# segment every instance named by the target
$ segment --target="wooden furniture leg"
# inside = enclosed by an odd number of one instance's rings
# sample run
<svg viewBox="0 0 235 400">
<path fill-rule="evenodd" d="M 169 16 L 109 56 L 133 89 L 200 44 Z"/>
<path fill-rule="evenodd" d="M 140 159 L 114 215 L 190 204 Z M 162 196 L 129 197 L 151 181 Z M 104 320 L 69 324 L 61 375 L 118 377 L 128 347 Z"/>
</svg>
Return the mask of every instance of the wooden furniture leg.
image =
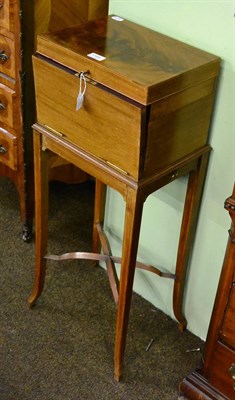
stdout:
<svg viewBox="0 0 235 400">
<path fill-rule="evenodd" d="M 176 266 L 176 270 L 175 271 L 176 277 L 174 285 L 173 300 L 173 307 L 175 316 L 179 323 L 179 328 L 182 332 L 186 328 L 187 322 L 183 313 L 182 308 L 184 289 L 189 255 L 195 231 L 197 218 L 199 211 L 199 207 L 206 171 L 209 157 L 209 153 L 204 153 L 198 160 L 197 170 L 189 172 L 189 178 L 185 201 L 180 234 Z"/>
<path fill-rule="evenodd" d="M 120 280 L 120 285 L 117 314 L 114 359 L 114 376 L 117 381 L 119 381 L 122 375 L 124 356 L 126 342 L 129 314 L 131 302 L 132 291 L 135 269 L 138 246 L 139 237 L 143 206 L 143 200 L 136 190 L 129 187 L 128 186 L 126 196 L 126 204 L 125 219 L 123 241 L 122 258 Z"/>
<path fill-rule="evenodd" d="M 105 184 L 98 180 L 96 180 L 95 191 L 94 215 L 93 232 L 93 252 L 95 253 L 99 253 L 101 249 L 101 245 L 97 226 L 99 224 L 103 225 L 104 221 L 106 197 L 107 188 Z"/>
<path fill-rule="evenodd" d="M 109 258 L 113 255 L 110 247 L 109 242 L 103 229 L 105 209 L 107 186 L 100 181 L 96 179 L 95 201 L 94 210 L 93 238 L 93 253 L 99 254 L 102 249 L 104 255 L 108 255 L 109 257 L 106 261 L 106 268 L 114 300 L 117 305 L 118 302 L 119 282 L 118 277 L 116 271 L 115 264 L 112 258 Z"/>
<path fill-rule="evenodd" d="M 35 249 L 35 254 L 36 264 L 34 286 L 33 291 L 28 300 L 30 306 L 33 306 L 36 300 L 40 295 L 43 289 L 46 271 L 46 261 L 45 257 L 47 248 L 48 226 L 48 200 L 49 196 L 48 189 L 48 158 L 49 156 L 48 151 L 42 151 L 42 135 L 34 130 L 34 152 L 35 174 L 35 232 L 36 236 Z"/>
</svg>

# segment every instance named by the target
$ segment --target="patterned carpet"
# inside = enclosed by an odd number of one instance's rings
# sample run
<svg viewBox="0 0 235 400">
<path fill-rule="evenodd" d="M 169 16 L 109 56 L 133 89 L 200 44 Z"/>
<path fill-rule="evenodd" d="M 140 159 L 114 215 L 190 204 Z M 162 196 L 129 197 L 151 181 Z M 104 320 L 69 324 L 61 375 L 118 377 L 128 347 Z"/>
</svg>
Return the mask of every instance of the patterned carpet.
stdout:
<svg viewBox="0 0 235 400">
<path fill-rule="evenodd" d="M 181 334 L 174 321 L 136 294 L 133 297 L 125 358 L 124 379 L 118 384 L 113 378 L 113 354 L 115 319 L 116 308 L 114 304 L 105 271 L 101 268 L 94 268 L 89 261 L 64 261 L 59 264 L 53 260 L 48 262 L 45 289 L 34 308 L 29 310 L 27 299 L 32 290 L 34 269 L 34 242 L 26 243 L 21 240 L 21 225 L 17 193 L 13 184 L 4 178 L 0 178 L 0 268 L 1 272 L 0 291 L 0 400 L 7 400 L 173 400 L 179 397 L 178 386 L 183 377 L 200 364 L 200 353 L 187 351 L 204 345 L 201 340 L 187 331 Z M 50 193 L 49 251 L 56 252 L 79 250 L 89 251 L 91 246 L 94 184 L 90 181 L 79 185 L 68 185 L 60 183 L 51 184 Z M 145 351 L 151 341 L 151 346 Z"/>
</svg>

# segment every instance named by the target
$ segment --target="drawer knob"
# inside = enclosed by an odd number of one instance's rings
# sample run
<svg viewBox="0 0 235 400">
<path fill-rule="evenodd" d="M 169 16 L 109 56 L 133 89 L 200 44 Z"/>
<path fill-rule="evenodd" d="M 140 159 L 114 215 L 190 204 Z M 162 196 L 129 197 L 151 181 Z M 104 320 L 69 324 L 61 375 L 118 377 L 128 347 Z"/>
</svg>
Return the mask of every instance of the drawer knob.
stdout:
<svg viewBox="0 0 235 400">
<path fill-rule="evenodd" d="M 7 152 L 7 150 L 4 146 L 0 145 L 0 154 L 6 154 Z"/>
<path fill-rule="evenodd" d="M 6 107 L 0 100 L 0 112 L 5 110 L 6 108 Z"/>
<path fill-rule="evenodd" d="M 229 367 L 229 371 L 234 382 L 233 387 L 234 391 L 235 389 L 235 364 L 232 364 L 230 368 Z"/>
<path fill-rule="evenodd" d="M 0 60 L 3 64 L 4 63 L 7 61 L 8 61 L 9 57 L 4 51 L 5 50 L 0 50 Z"/>
</svg>

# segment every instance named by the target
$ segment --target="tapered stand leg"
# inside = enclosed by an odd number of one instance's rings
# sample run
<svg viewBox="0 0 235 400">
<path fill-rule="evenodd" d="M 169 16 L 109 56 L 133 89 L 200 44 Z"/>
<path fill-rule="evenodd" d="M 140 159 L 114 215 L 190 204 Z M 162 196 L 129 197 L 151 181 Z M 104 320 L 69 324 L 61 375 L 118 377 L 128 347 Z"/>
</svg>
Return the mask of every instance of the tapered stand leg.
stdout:
<svg viewBox="0 0 235 400">
<path fill-rule="evenodd" d="M 128 188 L 127 190 L 125 220 L 123 242 L 122 259 L 120 279 L 120 284 L 116 328 L 114 362 L 114 376 L 117 381 L 119 381 L 122 375 L 124 356 L 126 342 L 128 323 L 129 313 L 130 309 L 134 276 L 137 253 L 143 205 L 143 201 L 135 190 Z"/>
<path fill-rule="evenodd" d="M 186 274 L 189 255 L 194 236 L 197 218 L 199 211 L 199 207 L 208 161 L 209 153 L 207 153 L 198 158 L 198 166 L 196 171 L 190 171 L 182 221 L 179 242 L 176 266 L 175 272 L 176 276 L 174 287 L 173 300 L 173 307 L 175 316 L 179 322 L 179 328 L 182 332 L 186 328 L 187 322 L 183 313 L 183 298 Z"/>
<path fill-rule="evenodd" d="M 94 215 L 93 232 L 93 252 L 95 253 L 99 253 L 101 249 L 101 245 L 99 237 L 98 226 L 99 224 L 103 226 L 104 220 L 105 207 L 106 199 L 106 194 L 107 188 L 105 184 L 98 180 L 96 180 L 95 193 Z"/>
<path fill-rule="evenodd" d="M 105 233 L 103 229 L 105 210 L 106 197 L 107 187 L 100 181 L 96 180 L 95 200 L 94 213 L 93 236 L 93 253 L 100 253 L 101 249 L 102 249 L 103 254 L 110 257 L 106 260 L 106 266 L 107 274 L 109 279 L 110 285 L 116 305 L 118 301 L 119 282 L 114 262 L 111 258 L 112 252 L 107 238 Z"/>
<path fill-rule="evenodd" d="M 48 224 L 48 151 L 42 151 L 42 147 L 41 143 L 42 137 L 38 132 L 34 131 L 34 153 L 35 175 L 35 250 L 36 264 L 34 286 L 33 291 L 28 300 L 30 306 L 33 306 L 36 300 L 40 295 L 43 289 L 45 279 L 46 267 L 46 261 L 45 257 L 47 248 Z"/>
</svg>

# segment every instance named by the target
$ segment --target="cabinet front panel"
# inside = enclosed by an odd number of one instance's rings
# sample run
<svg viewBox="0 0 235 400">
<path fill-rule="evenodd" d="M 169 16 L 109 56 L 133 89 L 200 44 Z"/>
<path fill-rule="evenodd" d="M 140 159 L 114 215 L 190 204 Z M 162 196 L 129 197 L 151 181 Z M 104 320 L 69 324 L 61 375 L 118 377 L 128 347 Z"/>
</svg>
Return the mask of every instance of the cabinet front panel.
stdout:
<svg viewBox="0 0 235 400">
<path fill-rule="evenodd" d="M 215 351 L 213 359 L 211 361 L 208 380 L 212 385 L 220 391 L 231 399 L 235 399 L 235 378 L 232 380 L 232 375 L 230 371 L 231 366 L 235 365 L 235 352 L 230 349 L 226 346 L 219 342 Z"/>
<path fill-rule="evenodd" d="M 76 112 L 76 105 L 79 88 L 79 78 L 62 70 L 57 67 L 34 57 L 34 66 L 37 112 L 37 118 L 39 123 L 59 132 L 68 140 L 82 149 L 100 158 L 104 161 L 116 168 L 136 178 L 138 177 L 139 171 L 141 126 L 142 116 L 142 108 L 138 107 L 95 85 L 87 83 L 83 106 Z"/>
<path fill-rule="evenodd" d="M 13 31 L 14 27 L 14 0 L 1 0 L 0 3 L 0 27 L 10 31 Z"/>
<path fill-rule="evenodd" d="M 15 170 L 17 169 L 17 138 L 12 135 L 8 132 L 0 128 L 0 162 L 12 169 Z"/>
<path fill-rule="evenodd" d="M 226 344 L 230 346 L 234 349 L 235 349 L 235 333 L 234 335 L 235 329 L 235 285 L 234 283 L 230 293 L 230 296 L 226 310 L 220 334 L 221 340 Z"/>
<path fill-rule="evenodd" d="M 19 125 L 20 113 L 19 101 L 17 100 L 15 92 L 6 86 L 0 84 L 0 123 L 1 123 L 5 126 L 17 129 L 18 125 Z"/>
<path fill-rule="evenodd" d="M 2 35 L 0 35 L 0 72 L 5 74 L 11 77 L 12 78 L 16 78 L 16 67 L 15 62 L 16 58 L 15 47 L 15 42 L 12 40 Z"/>
</svg>

